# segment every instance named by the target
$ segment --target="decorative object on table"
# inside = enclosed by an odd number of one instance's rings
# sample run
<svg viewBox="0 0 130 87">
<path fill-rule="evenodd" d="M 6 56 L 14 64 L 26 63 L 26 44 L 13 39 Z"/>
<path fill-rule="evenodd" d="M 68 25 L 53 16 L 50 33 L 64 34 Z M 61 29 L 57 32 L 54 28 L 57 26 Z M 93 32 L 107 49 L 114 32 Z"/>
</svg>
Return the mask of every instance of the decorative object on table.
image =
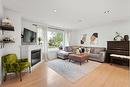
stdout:
<svg viewBox="0 0 130 87">
<path fill-rule="evenodd" d="M 77 47 L 76 52 L 76 54 L 80 54 L 80 51 Z"/>
<path fill-rule="evenodd" d="M 4 37 L 2 41 L 7 42 L 15 42 L 13 40 L 8 37 L 5 37 L 5 39 Z"/>
<path fill-rule="evenodd" d="M 42 39 L 40 38 L 42 37 L 38 37 L 39 45 L 42 43 L 40 43 Z"/>
<path fill-rule="evenodd" d="M 79 49 L 80 53 L 84 53 L 85 51 L 84 47 L 80 47 Z"/>
<path fill-rule="evenodd" d="M 114 41 L 123 41 L 125 39 L 119 34 L 121 33 L 116 32 L 116 36 L 114 37 Z"/>
<path fill-rule="evenodd" d="M 129 36 L 128 35 L 124 35 L 124 41 L 129 41 Z"/>
<path fill-rule="evenodd" d="M 2 21 L 2 26 L 13 26 L 12 21 L 7 17 L 5 18 L 3 18 Z"/>
<path fill-rule="evenodd" d="M 81 39 L 80 43 L 83 44 L 86 42 L 87 34 L 83 34 L 81 38 Z"/>
<path fill-rule="evenodd" d="M 90 44 L 96 44 L 97 42 L 98 37 L 98 33 L 93 33 L 91 37 L 90 38 Z"/>
</svg>

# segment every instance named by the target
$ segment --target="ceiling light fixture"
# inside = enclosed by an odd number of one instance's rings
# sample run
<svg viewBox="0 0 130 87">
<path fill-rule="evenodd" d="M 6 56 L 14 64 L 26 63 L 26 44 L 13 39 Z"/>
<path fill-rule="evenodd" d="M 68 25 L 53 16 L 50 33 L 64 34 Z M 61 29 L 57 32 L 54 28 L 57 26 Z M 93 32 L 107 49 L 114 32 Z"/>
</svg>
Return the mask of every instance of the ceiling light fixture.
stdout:
<svg viewBox="0 0 130 87">
<path fill-rule="evenodd" d="M 84 20 L 80 19 L 79 18 L 78 22 L 82 22 Z"/>
<path fill-rule="evenodd" d="M 103 13 L 105 14 L 110 14 L 111 12 L 112 11 L 108 10 Z"/>
<path fill-rule="evenodd" d="M 52 9 L 54 10 L 52 11 L 56 13 L 58 11 L 56 9 Z"/>
</svg>

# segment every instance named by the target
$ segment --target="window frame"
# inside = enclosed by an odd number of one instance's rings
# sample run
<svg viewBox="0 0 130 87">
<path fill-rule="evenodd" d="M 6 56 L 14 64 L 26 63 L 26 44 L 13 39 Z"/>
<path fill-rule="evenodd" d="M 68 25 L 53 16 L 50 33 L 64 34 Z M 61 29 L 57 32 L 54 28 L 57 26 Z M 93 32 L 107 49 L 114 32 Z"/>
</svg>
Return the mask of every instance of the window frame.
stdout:
<svg viewBox="0 0 130 87">
<path fill-rule="evenodd" d="M 47 45 L 49 50 L 58 50 L 60 48 L 58 47 L 54 47 L 50 48 L 48 42 L 49 44 L 48 39 L 48 31 L 53 32 L 58 32 L 63 34 L 63 41 L 62 40 L 63 44 L 64 47 L 65 42 L 65 37 L 64 33 L 65 34 L 64 30 L 56 29 L 54 29 L 48 28 L 47 33 Z"/>
</svg>

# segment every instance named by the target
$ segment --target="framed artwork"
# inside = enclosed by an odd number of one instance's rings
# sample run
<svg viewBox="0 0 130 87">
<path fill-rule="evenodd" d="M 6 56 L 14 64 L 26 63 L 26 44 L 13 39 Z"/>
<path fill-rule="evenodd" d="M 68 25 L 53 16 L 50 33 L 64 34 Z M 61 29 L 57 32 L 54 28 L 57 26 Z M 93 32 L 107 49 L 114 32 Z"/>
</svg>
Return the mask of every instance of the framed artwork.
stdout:
<svg viewBox="0 0 130 87">
<path fill-rule="evenodd" d="M 90 44 L 96 44 L 98 39 L 98 33 L 93 33 L 90 38 Z"/>
<path fill-rule="evenodd" d="M 90 34 L 91 35 L 85 34 L 84 33 L 81 37 L 80 43 L 83 44 L 90 45 L 94 45 L 98 43 L 98 33 L 92 33 L 92 35 Z"/>
<path fill-rule="evenodd" d="M 83 34 L 81 37 L 80 43 L 83 44 L 85 44 L 87 36 L 87 34 Z"/>
</svg>

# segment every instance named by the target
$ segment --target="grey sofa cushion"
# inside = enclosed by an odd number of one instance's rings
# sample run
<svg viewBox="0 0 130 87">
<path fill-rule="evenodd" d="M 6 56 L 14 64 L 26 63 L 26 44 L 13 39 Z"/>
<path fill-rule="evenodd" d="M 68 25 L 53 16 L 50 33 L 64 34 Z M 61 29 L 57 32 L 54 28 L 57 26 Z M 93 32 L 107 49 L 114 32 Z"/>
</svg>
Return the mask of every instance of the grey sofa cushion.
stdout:
<svg viewBox="0 0 130 87">
<path fill-rule="evenodd" d="M 102 48 L 95 48 L 93 53 L 98 54 L 103 51 L 105 50 Z"/>
<path fill-rule="evenodd" d="M 105 54 L 106 48 L 102 47 L 88 47 L 86 48 L 90 48 L 90 53 L 89 54 L 90 58 L 88 59 L 95 60 L 100 62 L 104 62 L 105 58 Z"/>
<path fill-rule="evenodd" d="M 93 58 L 99 58 L 101 56 L 98 54 L 90 53 L 89 56 Z"/>
<path fill-rule="evenodd" d="M 64 48 L 64 51 L 69 52 L 73 52 L 73 51 L 72 47 L 68 46 Z"/>
<path fill-rule="evenodd" d="M 69 52 L 63 51 L 64 50 L 59 50 L 58 53 L 60 55 L 69 55 Z"/>
<path fill-rule="evenodd" d="M 68 58 L 69 54 L 73 52 L 67 52 L 63 50 L 59 50 L 57 53 L 57 57 L 60 58 L 64 59 Z"/>
<path fill-rule="evenodd" d="M 90 53 L 99 54 L 101 52 L 105 51 L 105 48 L 97 47 L 90 47 Z"/>
</svg>

